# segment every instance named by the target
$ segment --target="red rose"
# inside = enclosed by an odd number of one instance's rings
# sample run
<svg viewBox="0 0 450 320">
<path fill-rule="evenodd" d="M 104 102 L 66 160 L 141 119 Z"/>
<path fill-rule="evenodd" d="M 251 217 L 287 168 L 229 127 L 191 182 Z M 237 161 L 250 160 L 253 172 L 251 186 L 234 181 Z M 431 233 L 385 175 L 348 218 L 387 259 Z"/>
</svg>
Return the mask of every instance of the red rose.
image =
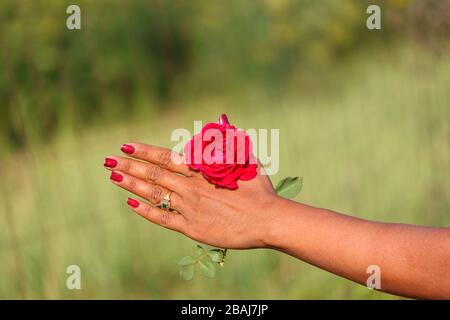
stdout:
<svg viewBox="0 0 450 320">
<path fill-rule="evenodd" d="M 241 180 L 245 181 L 253 179 L 257 174 L 256 169 L 257 167 L 256 160 L 252 154 L 252 143 L 250 137 L 243 131 L 238 129 L 234 126 L 229 124 L 226 115 L 222 115 L 217 123 L 208 123 L 202 128 L 201 132 L 197 134 L 185 145 L 184 152 L 187 165 L 192 169 L 201 173 L 209 182 L 221 187 L 232 189 L 238 189 L 237 181 Z"/>
</svg>

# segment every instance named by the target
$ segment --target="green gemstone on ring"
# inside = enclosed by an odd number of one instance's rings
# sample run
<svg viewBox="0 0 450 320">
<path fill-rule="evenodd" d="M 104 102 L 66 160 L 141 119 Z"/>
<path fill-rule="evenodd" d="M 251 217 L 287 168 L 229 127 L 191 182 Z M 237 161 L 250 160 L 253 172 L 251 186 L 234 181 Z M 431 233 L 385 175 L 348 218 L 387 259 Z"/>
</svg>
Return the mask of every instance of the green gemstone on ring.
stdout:
<svg viewBox="0 0 450 320">
<path fill-rule="evenodd" d="M 170 206 L 168 201 L 163 201 L 161 205 L 161 208 L 164 209 L 169 209 Z"/>
</svg>

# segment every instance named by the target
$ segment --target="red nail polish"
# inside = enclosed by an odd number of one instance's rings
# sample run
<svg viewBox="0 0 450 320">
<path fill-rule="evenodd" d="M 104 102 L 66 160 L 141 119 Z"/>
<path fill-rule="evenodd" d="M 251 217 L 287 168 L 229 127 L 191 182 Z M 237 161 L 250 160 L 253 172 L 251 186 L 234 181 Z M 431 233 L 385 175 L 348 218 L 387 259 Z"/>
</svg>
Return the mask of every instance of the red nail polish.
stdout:
<svg viewBox="0 0 450 320">
<path fill-rule="evenodd" d="M 134 146 L 128 144 L 124 144 L 123 146 L 122 144 L 121 151 L 127 154 L 132 154 L 136 151 L 135 150 Z"/>
<path fill-rule="evenodd" d="M 117 166 L 118 162 L 117 160 L 110 158 L 105 158 L 104 162 L 104 166 L 109 168 L 113 168 Z"/>
<path fill-rule="evenodd" d="M 123 176 L 120 174 L 116 172 L 112 172 L 110 178 L 112 180 L 116 182 L 121 182 L 123 180 Z"/>
<path fill-rule="evenodd" d="M 140 204 L 140 202 L 132 198 L 128 198 L 127 203 L 127 204 L 133 208 L 138 208 Z"/>
</svg>

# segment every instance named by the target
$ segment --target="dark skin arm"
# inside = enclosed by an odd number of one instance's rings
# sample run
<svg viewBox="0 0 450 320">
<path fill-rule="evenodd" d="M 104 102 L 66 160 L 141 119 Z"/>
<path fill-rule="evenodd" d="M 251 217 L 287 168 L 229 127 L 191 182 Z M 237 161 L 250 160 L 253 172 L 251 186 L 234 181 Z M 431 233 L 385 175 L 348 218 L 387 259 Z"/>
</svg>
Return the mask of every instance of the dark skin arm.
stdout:
<svg viewBox="0 0 450 320">
<path fill-rule="evenodd" d="M 182 159 L 167 149 L 132 142 L 133 151 L 128 155 L 136 159 L 115 156 L 109 158 L 117 161 L 116 166 L 107 168 L 122 176 L 112 182 L 150 202 L 136 201 L 133 210 L 151 222 L 182 233 L 195 240 L 213 246 L 232 249 L 271 248 L 286 253 L 318 267 L 366 286 L 368 277 L 367 268 L 372 265 L 379 266 L 381 274 L 381 291 L 412 298 L 441 299 L 450 299 L 450 228 L 435 228 L 367 221 L 324 209 L 317 208 L 281 198 L 277 196 L 268 177 L 259 173 L 257 177 L 250 181 L 240 182 L 240 187 L 233 191 L 217 188 L 206 181 L 200 174 L 193 172 L 184 164 L 178 164 Z M 169 212 L 156 207 L 170 190 L 171 207 L 179 213 Z"/>
</svg>

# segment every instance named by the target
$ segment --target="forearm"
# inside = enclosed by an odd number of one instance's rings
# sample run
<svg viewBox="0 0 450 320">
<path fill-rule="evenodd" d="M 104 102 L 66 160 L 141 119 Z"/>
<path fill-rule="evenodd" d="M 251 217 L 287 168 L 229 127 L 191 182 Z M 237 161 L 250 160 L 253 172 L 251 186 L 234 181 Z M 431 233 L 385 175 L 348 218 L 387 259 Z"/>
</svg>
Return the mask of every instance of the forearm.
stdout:
<svg viewBox="0 0 450 320">
<path fill-rule="evenodd" d="M 112 170 L 111 179 L 117 185 L 158 205 L 167 195 L 170 199 L 169 207 L 181 214 L 171 214 L 167 211 L 134 199 L 129 204 L 135 212 L 152 222 L 183 233 L 195 240 L 219 247 L 240 249 L 262 247 L 273 247 L 319 267 L 362 284 L 366 283 L 368 277 L 367 270 L 368 266 L 378 266 L 381 272 L 381 290 L 411 297 L 438 298 L 450 298 L 450 229 L 425 228 L 394 224 L 375 223 L 304 205 L 276 196 L 269 178 L 261 174 L 240 184 L 234 191 L 218 188 L 207 181 L 202 174 L 192 171 L 185 165 L 170 161 L 172 152 L 166 149 L 137 143 L 122 145 L 122 151 L 136 159 L 115 156 L 105 159 L 105 166 Z M 162 158 L 165 168 L 160 167 Z"/>
<path fill-rule="evenodd" d="M 367 268 L 372 265 L 379 266 L 381 273 L 381 290 L 409 297 L 424 298 L 450 298 L 450 236 L 449 229 L 417 227 L 408 225 L 377 223 L 364 220 L 278 198 L 274 206 L 272 223 L 268 228 L 266 242 L 268 246 L 289 254 L 328 271 L 365 285 L 368 278 Z"/>
</svg>

